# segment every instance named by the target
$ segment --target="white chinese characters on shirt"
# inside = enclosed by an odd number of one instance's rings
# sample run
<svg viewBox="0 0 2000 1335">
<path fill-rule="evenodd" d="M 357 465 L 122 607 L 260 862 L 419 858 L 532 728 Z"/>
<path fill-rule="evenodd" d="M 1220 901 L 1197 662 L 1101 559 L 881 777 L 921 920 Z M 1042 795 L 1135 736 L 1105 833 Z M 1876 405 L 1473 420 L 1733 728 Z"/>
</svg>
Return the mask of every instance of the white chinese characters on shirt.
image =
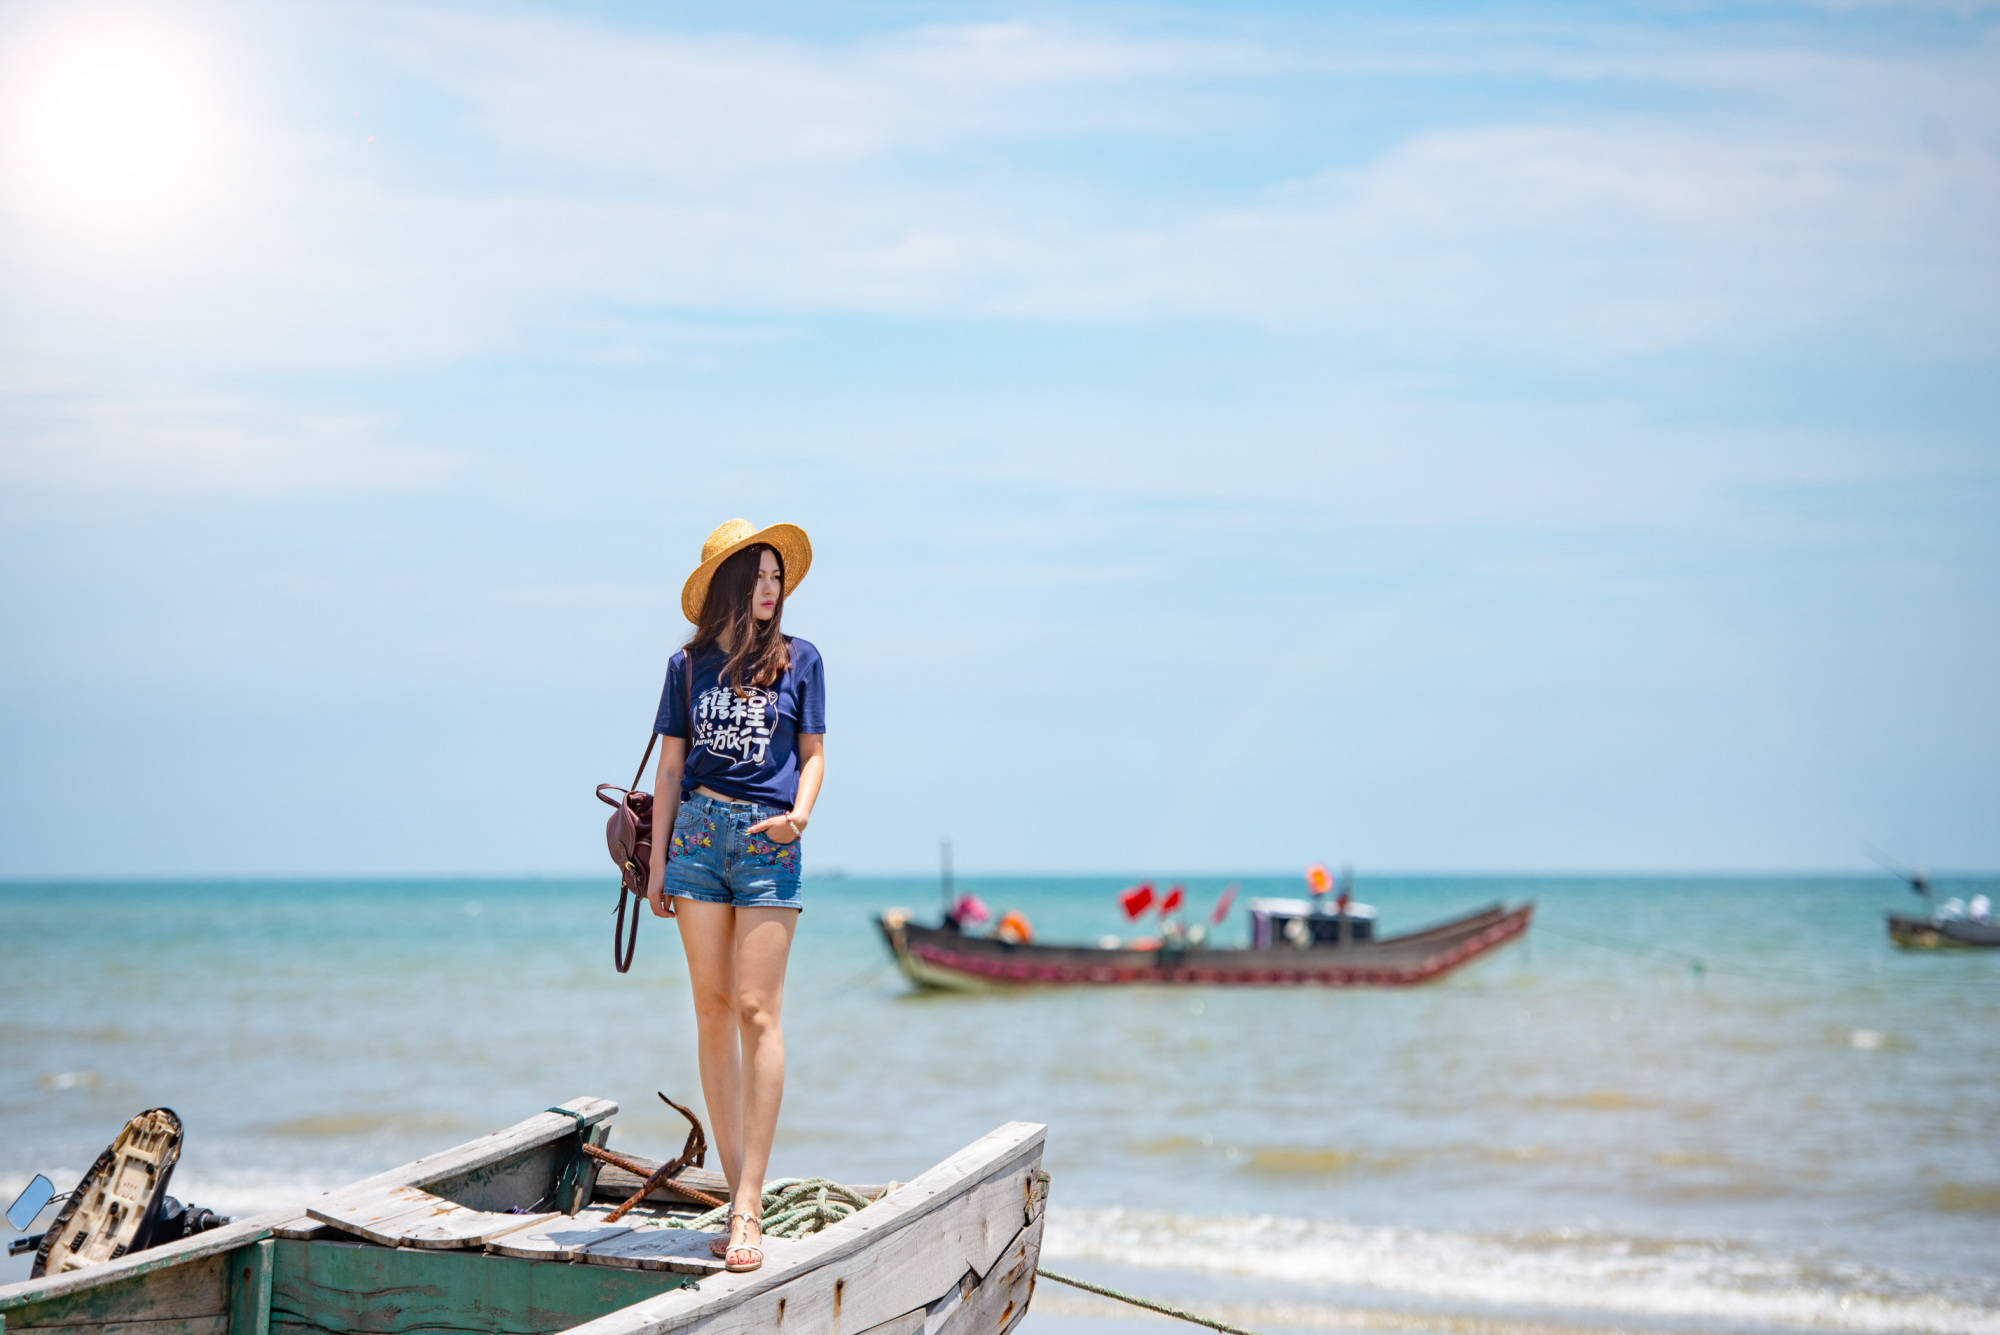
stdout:
<svg viewBox="0 0 2000 1335">
<path fill-rule="evenodd" d="M 693 745 L 732 762 L 762 764 L 771 744 L 770 708 L 775 702 L 775 694 L 762 688 L 750 687 L 741 695 L 729 687 L 718 684 L 702 692 L 694 704 Z"/>
</svg>

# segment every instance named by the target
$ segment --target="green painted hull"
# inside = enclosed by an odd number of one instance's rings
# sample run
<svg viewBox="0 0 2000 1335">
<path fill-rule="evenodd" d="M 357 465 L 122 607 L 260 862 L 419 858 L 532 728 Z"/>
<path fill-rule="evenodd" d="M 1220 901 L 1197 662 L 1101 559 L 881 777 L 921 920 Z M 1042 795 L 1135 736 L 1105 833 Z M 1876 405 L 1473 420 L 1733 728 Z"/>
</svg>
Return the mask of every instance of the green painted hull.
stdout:
<svg viewBox="0 0 2000 1335">
<path fill-rule="evenodd" d="M 343 1240 L 265 1239 L 168 1272 L 144 1274 L 0 1313 L 8 1334 L 74 1335 L 81 1328 L 132 1335 L 324 1335 L 328 1332 L 384 1335 L 552 1335 L 684 1284 L 689 1277 L 670 1273 L 523 1260 L 484 1253 L 377 1247 Z"/>
</svg>

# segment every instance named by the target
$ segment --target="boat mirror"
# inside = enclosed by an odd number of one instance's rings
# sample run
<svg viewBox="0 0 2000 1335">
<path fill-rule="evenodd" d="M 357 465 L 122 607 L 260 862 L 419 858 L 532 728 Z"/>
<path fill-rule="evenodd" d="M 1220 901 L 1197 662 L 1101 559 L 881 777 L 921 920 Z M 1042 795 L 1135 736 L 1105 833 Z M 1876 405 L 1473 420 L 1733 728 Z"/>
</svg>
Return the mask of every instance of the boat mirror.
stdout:
<svg viewBox="0 0 2000 1335">
<path fill-rule="evenodd" d="M 25 1230 L 48 1204 L 55 1194 L 53 1183 L 45 1175 L 37 1174 L 7 1210 L 8 1223 L 16 1230 Z"/>
</svg>

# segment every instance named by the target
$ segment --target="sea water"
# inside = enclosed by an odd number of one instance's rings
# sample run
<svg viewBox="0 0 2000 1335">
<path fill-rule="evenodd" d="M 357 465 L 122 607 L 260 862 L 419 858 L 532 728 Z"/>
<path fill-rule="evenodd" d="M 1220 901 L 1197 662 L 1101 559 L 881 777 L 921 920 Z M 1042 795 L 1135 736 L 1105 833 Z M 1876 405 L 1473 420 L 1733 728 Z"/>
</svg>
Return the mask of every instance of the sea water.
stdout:
<svg viewBox="0 0 2000 1335">
<path fill-rule="evenodd" d="M 788 1080 L 772 1173 L 904 1180 L 1006 1120 L 1045 1121 L 1052 1183 L 1045 1265 L 1255 1326 L 1396 1331 L 1684 1330 L 2000 1331 L 2000 953 L 1903 953 L 1888 943 L 1881 915 L 1918 902 L 1881 878 L 1363 878 L 1357 890 L 1393 933 L 1499 901 L 1537 905 L 1527 938 L 1437 983 L 1405 990 L 1102 988 L 971 996 L 914 993 L 894 971 L 871 919 L 894 904 L 934 913 L 933 882 L 811 879 L 785 997 Z M 274 1207 L 505 1125 L 575 1094 L 607 1095 L 622 1105 L 613 1144 L 665 1158 L 686 1132 L 653 1091 L 700 1106 L 685 974 L 673 926 L 647 917 L 630 976 L 609 965 L 614 888 L 596 878 L 573 881 L 184 882 L 0 886 L 7 989 L 0 1029 L 0 1188 L 10 1195 L 39 1169 L 67 1188 L 132 1112 L 167 1104 L 188 1128 L 175 1194 L 235 1215 Z M 1045 940 L 1122 932 L 1117 879 L 963 880 L 995 909 L 1020 908 Z M 1044 1281 L 1025 1329 L 1034 1333 L 1166 1330 L 1163 1321 Z M 1192 915 L 1205 915 L 1223 879 L 1188 881 Z M 1298 882 L 1250 880 L 1243 893 L 1296 894 Z M 1947 892 L 2000 894 L 2000 882 L 1959 879 Z M 1240 903 L 1222 938 L 1244 938 Z"/>
</svg>

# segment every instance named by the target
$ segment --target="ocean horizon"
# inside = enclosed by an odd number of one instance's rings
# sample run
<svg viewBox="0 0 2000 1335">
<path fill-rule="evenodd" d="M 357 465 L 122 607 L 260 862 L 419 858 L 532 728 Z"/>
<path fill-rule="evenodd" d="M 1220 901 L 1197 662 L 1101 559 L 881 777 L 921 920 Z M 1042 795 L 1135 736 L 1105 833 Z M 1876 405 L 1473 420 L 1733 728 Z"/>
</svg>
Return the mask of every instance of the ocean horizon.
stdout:
<svg viewBox="0 0 2000 1335">
<path fill-rule="evenodd" d="M 0 873 L 0 888 L 60 888 L 120 885 L 212 885 L 254 882 L 318 885 L 378 883 L 457 885 L 468 882 L 612 882 L 609 872 L 591 867 L 571 870 L 526 872 L 432 871 L 320 872 L 267 871 L 110 873 L 69 876 Z M 1373 868 L 1356 872 L 1372 883 L 1443 880 L 1647 881 L 1712 880 L 1838 881 L 1847 887 L 1864 880 L 1893 889 L 1907 889 L 1905 880 L 1870 865 L 1813 867 L 1583 867 Z M 1035 880 L 1151 882 L 1162 885 L 1187 880 L 1252 881 L 1268 887 L 1288 880 L 1303 894 L 1304 878 L 1293 871 L 1266 867 L 1247 870 L 1200 868 L 1161 871 L 980 869 L 954 871 L 954 882 Z M 846 868 L 815 868 L 808 874 L 816 879 L 939 884 L 939 872 L 853 870 Z M 1921 871 L 1931 882 L 1964 881 L 1983 887 L 2000 877 L 2000 867 L 1925 867 Z"/>
</svg>

